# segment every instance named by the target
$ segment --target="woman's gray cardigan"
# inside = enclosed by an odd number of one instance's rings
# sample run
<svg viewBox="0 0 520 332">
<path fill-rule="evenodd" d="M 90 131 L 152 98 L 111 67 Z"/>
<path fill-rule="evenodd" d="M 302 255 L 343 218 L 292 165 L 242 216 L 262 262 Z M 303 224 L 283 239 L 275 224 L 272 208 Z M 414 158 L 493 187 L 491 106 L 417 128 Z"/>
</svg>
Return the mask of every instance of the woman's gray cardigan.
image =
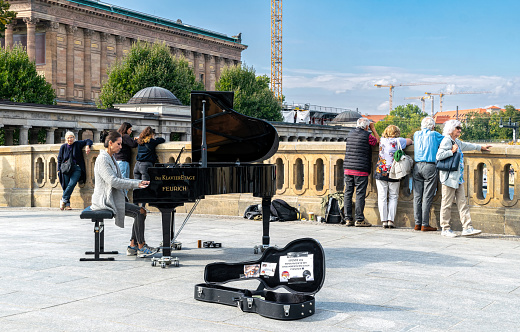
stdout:
<svg viewBox="0 0 520 332">
<path fill-rule="evenodd" d="M 109 155 L 105 150 L 101 150 L 96 160 L 94 169 L 95 177 L 95 184 L 91 207 L 92 210 L 111 210 L 115 215 L 115 224 L 124 229 L 125 207 L 125 194 L 123 189 L 133 189 L 138 188 L 141 180 L 127 179 L 123 179 L 120 171 L 114 158 Z"/>
<path fill-rule="evenodd" d="M 439 170 L 439 179 L 443 185 L 456 189 L 458 189 L 459 186 L 460 170 L 454 171 L 445 171 Z M 443 160 L 453 155 L 453 152 L 451 150 L 453 146 L 453 140 L 451 137 L 445 136 L 441 142 L 438 150 L 436 156 L 436 160 Z M 463 142 L 457 139 L 455 141 L 459 148 L 463 151 L 481 150 L 481 146 L 477 144 L 467 143 Z"/>
</svg>

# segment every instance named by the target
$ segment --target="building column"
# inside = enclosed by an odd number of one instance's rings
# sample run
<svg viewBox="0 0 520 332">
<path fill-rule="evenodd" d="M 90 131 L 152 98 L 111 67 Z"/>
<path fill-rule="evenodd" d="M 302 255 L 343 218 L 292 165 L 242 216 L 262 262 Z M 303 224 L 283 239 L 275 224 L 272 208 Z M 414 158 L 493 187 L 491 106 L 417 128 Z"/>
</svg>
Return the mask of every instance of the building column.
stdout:
<svg viewBox="0 0 520 332">
<path fill-rule="evenodd" d="M 84 92 L 84 102 L 89 102 L 93 99 L 92 96 L 92 74 L 91 69 L 92 71 L 91 54 L 91 44 L 92 44 L 91 40 L 93 33 L 93 31 L 89 29 L 84 29 L 84 87 L 85 91 Z"/>
<path fill-rule="evenodd" d="M 100 140 L 100 130 L 95 129 L 91 129 L 91 130 L 93 134 L 93 143 L 98 143 L 102 142 Z"/>
<path fill-rule="evenodd" d="M 192 52 L 193 58 L 193 69 L 196 81 L 200 81 L 199 68 L 199 54 L 201 53 L 196 52 Z"/>
<path fill-rule="evenodd" d="M 215 82 L 219 80 L 221 75 L 222 69 L 222 62 L 223 58 L 219 56 L 215 56 Z"/>
<path fill-rule="evenodd" d="M 214 74 L 215 63 L 214 56 L 205 54 L 204 56 L 205 62 L 205 88 L 209 91 L 214 91 L 215 89 L 215 72 Z"/>
<path fill-rule="evenodd" d="M 12 48 L 13 44 L 13 35 L 14 23 L 10 23 L 5 25 L 5 49 L 7 50 Z"/>
<path fill-rule="evenodd" d="M 100 33 L 100 82 L 100 86 L 102 86 L 102 83 L 106 80 L 107 76 L 107 52 L 108 38 L 109 34 L 107 33 Z"/>
<path fill-rule="evenodd" d="M 57 90 L 57 34 L 59 26 L 59 22 L 47 22 L 46 28 L 45 43 L 46 44 L 45 49 L 46 54 L 45 56 L 46 60 L 45 71 L 45 76 L 48 82 L 52 85 L 53 89 Z"/>
<path fill-rule="evenodd" d="M 188 50 L 182 50 L 182 53 L 185 58 L 188 62 L 190 68 L 195 72 L 194 61 L 192 57 L 192 52 Z"/>
<path fill-rule="evenodd" d="M 27 26 L 27 52 L 28 56 L 31 61 L 35 62 L 36 58 L 36 48 L 35 41 L 36 37 L 35 36 L 36 26 L 39 21 L 39 19 L 30 17 L 26 17 L 23 19 Z"/>
<path fill-rule="evenodd" d="M 46 128 L 46 144 L 55 144 L 55 130 L 59 128 L 55 127 L 49 127 L 51 128 Z"/>
<path fill-rule="evenodd" d="M 66 64 L 66 100 L 70 101 L 74 99 L 74 34 L 78 27 L 69 25 L 67 27 L 66 25 L 67 37 Z"/>
<path fill-rule="evenodd" d="M 20 128 L 19 141 L 19 145 L 28 145 L 29 143 L 28 137 L 29 131 L 29 129 L 33 126 L 21 126 Z"/>
<path fill-rule="evenodd" d="M 123 55 L 123 42 L 125 41 L 126 37 L 120 36 L 116 36 L 116 58 L 119 62 L 122 59 Z"/>
</svg>

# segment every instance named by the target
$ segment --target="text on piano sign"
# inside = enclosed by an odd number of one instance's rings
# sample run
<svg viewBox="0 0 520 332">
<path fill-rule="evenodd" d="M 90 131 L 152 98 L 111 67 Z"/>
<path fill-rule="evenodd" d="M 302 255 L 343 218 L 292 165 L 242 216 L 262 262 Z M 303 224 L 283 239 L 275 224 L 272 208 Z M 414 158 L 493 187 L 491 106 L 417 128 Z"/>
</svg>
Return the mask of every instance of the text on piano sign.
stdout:
<svg viewBox="0 0 520 332">
<path fill-rule="evenodd" d="M 195 175 L 164 175 L 160 176 L 156 176 L 155 179 L 157 181 L 169 181 L 173 180 L 178 181 L 191 181 L 195 180 Z"/>
<path fill-rule="evenodd" d="M 162 187 L 162 191 L 171 192 L 184 191 L 188 191 L 188 186 L 164 186 L 166 187 Z"/>
</svg>

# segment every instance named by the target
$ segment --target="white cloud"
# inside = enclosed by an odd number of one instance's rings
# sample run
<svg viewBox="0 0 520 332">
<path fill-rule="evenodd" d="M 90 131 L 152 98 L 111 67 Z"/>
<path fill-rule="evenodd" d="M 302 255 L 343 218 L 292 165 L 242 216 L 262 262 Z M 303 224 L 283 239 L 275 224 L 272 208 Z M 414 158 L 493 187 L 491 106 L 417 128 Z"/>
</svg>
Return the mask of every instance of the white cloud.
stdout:
<svg viewBox="0 0 520 332">
<path fill-rule="evenodd" d="M 384 101 L 386 102 L 381 103 L 377 108 L 378 111 L 388 111 L 389 109 L 389 101 Z"/>
</svg>

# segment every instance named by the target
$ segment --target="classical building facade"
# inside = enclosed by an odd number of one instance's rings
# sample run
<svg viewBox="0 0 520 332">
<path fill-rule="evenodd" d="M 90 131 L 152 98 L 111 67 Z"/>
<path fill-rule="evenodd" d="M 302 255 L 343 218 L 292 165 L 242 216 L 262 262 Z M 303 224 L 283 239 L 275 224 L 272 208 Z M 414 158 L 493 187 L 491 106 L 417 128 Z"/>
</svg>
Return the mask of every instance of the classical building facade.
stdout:
<svg viewBox="0 0 520 332">
<path fill-rule="evenodd" d="M 196 78 L 204 83 L 206 90 L 214 90 L 216 81 L 224 67 L 241 63 L 241 52 L 248 47 L 242 44 L 240 35 L 229 37 L 223 34 L 184 24 L 179 20 L 174 21 L 153 16 L 92 0 L 8 0 L 12 11 L 17 12 L 17 17 L 12 23 L 7 25 L 4 36 L 1 41 L 3 47 L 11 47 L 16 43 L 20 43 L 27 48 L 28 57 L 36 63 L 37 69 L 55 89 L 60 104 L 77 104 L 92 107 L 99 96 L 103 81 L 107 78 L 107 69 L 116 61 L 120 59 L 130 50 L 132 43 L 139 41 L 164 42 L 170 47 L 173 55 L 185 57 L 194 71 Z"/>
</svg>

